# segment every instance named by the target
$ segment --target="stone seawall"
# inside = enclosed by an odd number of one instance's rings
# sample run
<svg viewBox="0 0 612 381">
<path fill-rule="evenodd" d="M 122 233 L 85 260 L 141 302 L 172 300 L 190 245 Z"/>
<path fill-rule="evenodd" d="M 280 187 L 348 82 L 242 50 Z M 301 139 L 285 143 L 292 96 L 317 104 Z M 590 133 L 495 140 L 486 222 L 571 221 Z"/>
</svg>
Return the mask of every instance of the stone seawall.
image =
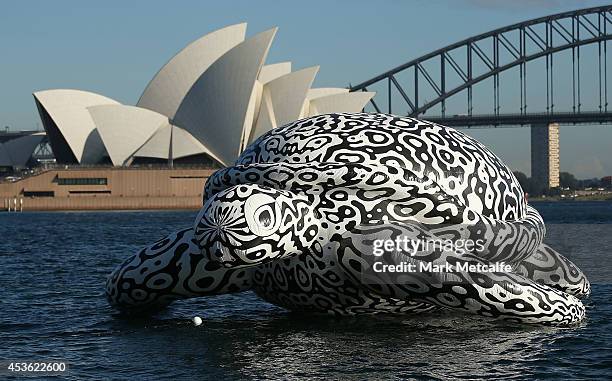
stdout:
<svg viewBox="0 0 612 381">
<path fill-rule="evenodd" d="M 157 210 L 164 209 L 199 209 L 202 205 L 202 197 L 114 197 L 63 197 L 43 198 L 17 197 L 9 199 L 4 199 L 2 210 L 8 211 L 10 202 L 10 211 L 51 211 L 74 210 L 136 210 L 153 209 Z"/>
</svg>

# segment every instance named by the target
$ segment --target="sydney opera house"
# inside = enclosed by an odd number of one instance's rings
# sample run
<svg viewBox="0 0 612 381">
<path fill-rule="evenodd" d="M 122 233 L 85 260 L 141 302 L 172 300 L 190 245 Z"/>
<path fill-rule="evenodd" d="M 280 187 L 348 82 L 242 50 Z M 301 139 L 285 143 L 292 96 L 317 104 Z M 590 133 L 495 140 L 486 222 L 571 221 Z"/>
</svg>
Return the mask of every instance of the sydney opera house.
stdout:
<svg viewBox="0 0 612 381">
<path fill-rule="evenodd" d="M 304 117 L 333 112 L 359 112 L 375 93 L 351 92 L 343 88 L 311 88 L 319 67 L 310 67 L 294 71 L 290 62 L 266 63 L 267 55 L 277 28 L 265 31 L 246 39 L 246 23 L 226 27 L 206 35 L 189 44 L 168 61 L 152 78 L 135 105 L 125 105 L 103 95 L 81 90 L 58 89 L 38 91 L 33 94 L 46 134 L 41 133 L 0 143 L 0 168 L 26 167 L 34 147 L 44 138 L 49 142 L 56 165 L 46 165 L 22 178 L 16 177 L 9 181 L 0 179 L 0 207 L 10 211 L 18 210 L 189 209 L 200 207 L 204 181 L 220 166 L 231 165 L 248 144 L 271 129 Z"/>
<path fill-rule="evenodd" d="M 360 111 L 375 93 L 364 92 L 349 93 L 345 88 L 310 88 L 319 69 L 315 66 L 294 71 L 290 62 L 264 64 L 277 29 L 273 28 L 246 39 L 246 23 L 241 23 L 223 28 L 206 35 L 191 43 L 169 60 L 150 81 L 135 105 L 125 105 L 103 95 L 81 90 L 58 89 L 39 91 L 33 94 L 56 161 L 61 164 L 130 166 L 151 163 L 176 165 L 181 163 L 231 165 L 243 149 L 252 141 L 269 130 L 300 118 L 329 112 Z"/>
</svg>

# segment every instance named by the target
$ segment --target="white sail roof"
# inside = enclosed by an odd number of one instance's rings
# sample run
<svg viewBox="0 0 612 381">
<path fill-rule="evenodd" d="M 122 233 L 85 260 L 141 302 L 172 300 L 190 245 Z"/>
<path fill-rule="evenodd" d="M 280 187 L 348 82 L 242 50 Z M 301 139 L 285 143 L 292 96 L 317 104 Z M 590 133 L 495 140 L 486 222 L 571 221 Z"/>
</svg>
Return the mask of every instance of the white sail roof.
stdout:
<svg viewBox="0 0 612 381">
<path fill-rule="evenodd" d="M 255 83 L 277 29 L 273 28 L 257 35 L 241 43 L 222 56 L 206 70 L 189 91 L 181 103 L 173 120 L 173 124 L 185 129 L 211 150 L 220 160 L 222 164 L 227 165 L 232 164 L 239 153 L 246 120 L 253 115 L 248 115 L 249 108 L 255 110 L 252 106 L 252 99 Z"/>
<path fill-rule="evenodd" d="M 319 69 L 318 65 L 283 75 L 265 84 L 263 88 L 262 99 L 260 107 L 260 111 L 249 141 L 251 142 L 268 131 L 278 126 L 283 125 L 298 119 L 307 95 L 309 89 Z"/>
<path fill-rule="evenodd" d="M 168 118 L 164 115 L 150 110 L 133 106 L 119 105 L 103 105 L 99 106 L 93 106 L 88 108 L 112 162 L 116 166 L 120 166 L 129 164 L 128 160 L 134 152 L 138 149 L 159 129 L 165 126 L 169 126 Z"/>
<path fill-rule="evenodd" d="M 314 67 L 292 72 L 292 62 L 281 62 L 263 66 L 277 28 L 270 29 L 245 40 L 246 24 L 240 23 L 212 32 L 189 44 L 164 65 L 146 87 L 136 106 L 124 106 L 109 98 L 90 92 L 75 90 L 49 90 L 34 93 L 39 112 L 58 162 L 65 163 L 99 164 L 105 156 L 109 156 L 114 165 L 129 165 L 135 156 L 161 158 L 179 158 L 205 153 L 223 165 L 230 165 L 250 142 L 265 132 L 303 117 L 325 113 L 360 111 L 375 93 L 362 92 L 350 93 L 344 88 L 326 88 L 310 89 L 319 67 Z"/>
<path fill-rule="evenodd" d="M 170 155 L 171 127 L 169 124 L 160 128 L 139 148 L 131 155 L 134 157 L 143 157 L 164 159 L 168 159 Z"/>
<path fill-rule="evenodd" d="M 191 88 L 201 75 L 222 56 L 245 39 L 246 23 L 241 23 L 223 28 L 210 33 L 189 44 L 165 64 L 148 84 L 138 101 L 137 106 L 156 111 L 173 119 L 181 103 Z"/>
<path fill-rule="evenodd" d="M 309 90 L 301 112 L 299 118 L 303 118 L 309 116 L 310 106 L 310 100 L 330 95 L 348 93 L 350 89 L 342 88 L 311 88 Z"/>
<path fill-rule="evenodd" d="M 318 97 L 310 100 L 309 108 L 307 116 L 313 116 L 323 114 L 338 112 L 360 112 L 371 98 L 375 95 L 375 92 L 360 92 L 355 92 L 341 93 Z"/>
<path fill-rule="evenodd" d="M 187 131 L 171 124 L 166 116 L 150 110 L 133 106 L 117 105 L 104 105 L 88 107 L 114 166 L 129 165 L 134 157 L 149 157 L 167 159 L 171 156 L 176 159 L 197 154 L 207 154 L 216 159 L 210 151 Z"/>
<path fill-rule="evenodd" d="M 279 63 L 264 65 L 261 70 L 258 77 L 258 81 L 264 84 L 273 80 L 279 77 L 290 73 L 292 66 L 291 62 L 281 62 Z"/>
<path fill-rule="evenodd" d="M 209 149 L 189 133 L 185 130 L 176 126 L 172 126 L 172 155 L 174 159 L 177 159 L 198 154 L 204 153 L 210 156 L 216 160 L 219 160 Z"/>
<path fill-rule="evenodd" d="M 120 104 L 116 100 L 94 93 L 85 91 L 68 89 L 56 89 L 34 92 L 34 96 L 49 115 L 60 131 L 78 162 L 82 164 L 95 163 L 101 159 L 105 152 L 103 145 L 87 107 L 108 104 Z"/>
<path fill-rule="evenodd" d="M 176 126 L 170 125 L 166 125 L 157 130 L 139 149 L 132 154 L 133 157 L 148 157 L 152 158 L 169 159 L 171 155 L 173 159 L 177 159 L 194 155 L 203 154 L 208 155 L 214 159 L 218 160 L 210 150 L 185 130 Z"/>
</svg>

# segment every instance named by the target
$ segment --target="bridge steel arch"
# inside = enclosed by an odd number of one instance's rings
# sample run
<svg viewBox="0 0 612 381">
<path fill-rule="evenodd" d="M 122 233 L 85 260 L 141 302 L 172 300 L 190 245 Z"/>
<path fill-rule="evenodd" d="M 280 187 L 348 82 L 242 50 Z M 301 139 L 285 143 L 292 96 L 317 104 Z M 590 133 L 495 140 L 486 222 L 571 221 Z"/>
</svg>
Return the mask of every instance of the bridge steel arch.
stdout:
<svg viewBox="0 0 612 381">
<path fill-rule="evenodd" d="M 562 51 L 572 49 L 572 82 L 573 100 L 571 114 L 581 113 L 580 74 L 580 47 L 589 44 L 598 44 L 599 112 L 607 120 L 612 121 L 612 113 L 608 113 L 607 62 L 607 41 L 612 39 L 612 5 L 565 12 L 538 18 L 504 27 L 466 39 L 424 55 L 350 88 L 351 91 L 367 91 L 370 86 L 386 82 L 388 91 L 388 103 L 387 112 L 392 113 L 392 89 L 396 89 L 403 101 L 409 108 L 408 116 L 418 117 L 440 103 L 442 113 L 440 121 L 452 119 L 446 117 L 446 99 L 467 89 L 467 114 L 461 116 L 466 121 L 472 119 L 472 93 L 474 85 L 489 78 L 493 78 L 493 97 L 494 109 L 488 121 L 499 119 L 500 115 L 500 73 L 518 66 L 520 79 L 520 114 L 527 123 L 527 80 L 526 63 L 545 56 L 546 64 L 546 114 L 554 115 L 553 54 Z M 419 104 L 419 84 L 422 80 L 435 92 L 435 99 Z M 413 74 L 414 82 L 412 91 L 407 91 L 397 78 L 400 73 Z M 460 78 L 460 83 L 448 89 L 446 77 L 451 70 Z M 423 65 L 427 62 L 439 65 L 439 72 L 435 76 Z M 465 48 L 466 61 L 458 62 L 452 55 Z M 477 62 L 485 71 L 474 75 L 473 67 Z M 382 112 L 381 108 L 373 98 L 371 104 L 377 112 Z M 511 59 L 500 61 L 500 53 Z M 460 121 L 452 124 L 459 125 L 465 124 Z M 484 49 L 485 44 L 492 44 Z"/>
</svg>

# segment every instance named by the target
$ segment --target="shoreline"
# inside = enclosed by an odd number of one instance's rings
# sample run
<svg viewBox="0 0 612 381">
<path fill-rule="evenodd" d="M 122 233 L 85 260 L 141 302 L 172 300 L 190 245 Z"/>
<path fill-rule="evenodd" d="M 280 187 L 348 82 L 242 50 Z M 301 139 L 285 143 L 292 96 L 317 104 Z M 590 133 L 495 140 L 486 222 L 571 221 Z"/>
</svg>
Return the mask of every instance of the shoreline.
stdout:
<svg viewBox="0 0 612 381">
<path fill-rule="evenodd" d="M 608 195 L 605 197 L 586 197 L 566 198 L 562 198 L 557 196 L 544 198 L 540 197 L 535 198 L 529 198 L 527 203 L 536 202 L 534 203 L 541 202 L 565 202 L 569 203 L 576 202 L 612 202 L 612 195 Z"/>
</svg>

